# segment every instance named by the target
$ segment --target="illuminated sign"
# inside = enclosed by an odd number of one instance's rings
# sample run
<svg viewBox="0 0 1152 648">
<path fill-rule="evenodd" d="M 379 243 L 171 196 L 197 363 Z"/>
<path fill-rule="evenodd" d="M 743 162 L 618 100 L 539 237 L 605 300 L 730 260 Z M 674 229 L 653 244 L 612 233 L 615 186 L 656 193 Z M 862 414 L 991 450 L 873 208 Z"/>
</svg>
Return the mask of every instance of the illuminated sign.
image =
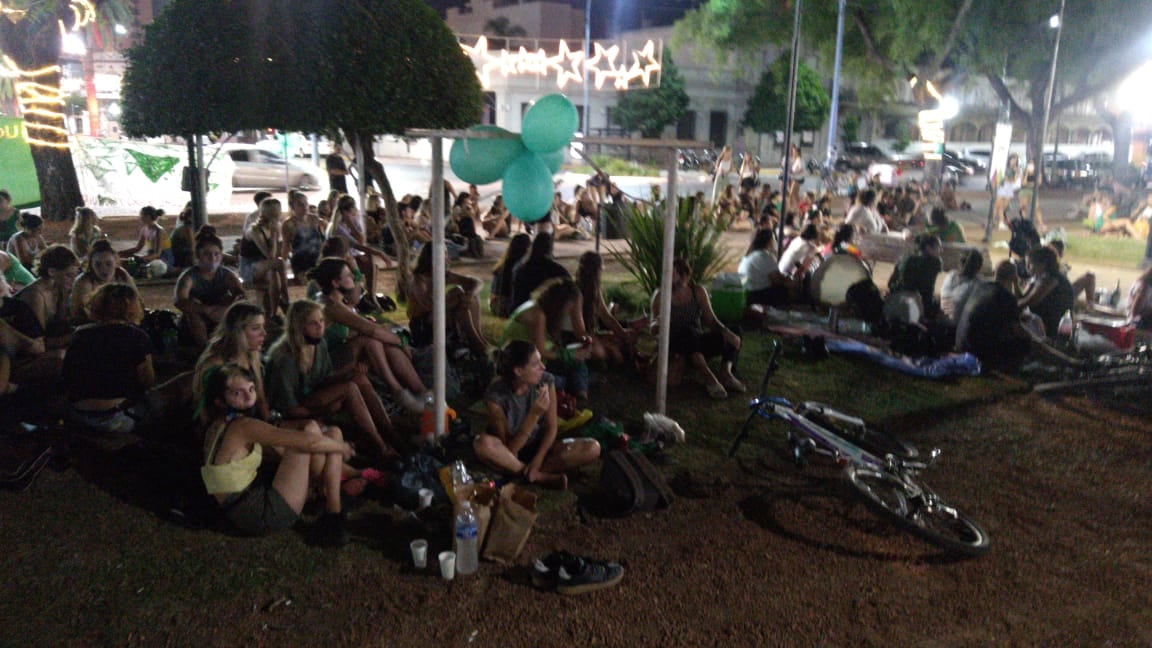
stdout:
<svg viewBox="0 0 1152 648">
<path fill-rule="evenodd" d="M 569 83 L 576 85 L 584 84 L 585 74 L 598 90 L 609 80 L 616 90 L 626 90 L 634 86 L 659 87 L 662 66 L 662 43 L 649 40 L 639 49 L 622 49 L 618 43 L 606 47 L 600 42 L 592 43 L 592 55 L 586 58 L 583 48 L 573 50 L 565 40 L 559 40 L 554 53 L 537 46 L 531 50 L 523 46 L 515 50 L 505 49 L 490 49 L 487 37 L 479 35 L 470 46 L 461 38 L 461 48 L 471 58 L 483 87 L 490 88 L 493 73 L 507 78 L 518 76 L 554 77 L 558 88 L 564 89 Z"/>
</svg>

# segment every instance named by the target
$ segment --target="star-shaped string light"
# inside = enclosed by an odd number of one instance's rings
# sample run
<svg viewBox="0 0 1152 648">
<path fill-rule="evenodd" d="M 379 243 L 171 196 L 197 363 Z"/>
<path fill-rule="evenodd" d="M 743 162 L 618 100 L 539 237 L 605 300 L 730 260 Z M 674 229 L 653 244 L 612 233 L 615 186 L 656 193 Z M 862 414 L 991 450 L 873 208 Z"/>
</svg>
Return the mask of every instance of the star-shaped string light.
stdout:
<svg viewBox="0 0 1152 648">
<path fill-rule="evenodd" d="M 470 45 L 462 41 L 460 45 L 476 66 L 478 78 L 485 89 L 490 88 L 492 74 L 497 73 L 505 77 L 520 76 L 555 77 L 557 86 L 562 89 L 570 83 L 578 85 L 584 83 L 585 73 L 592 73 L 597 90 L 601 89 L 606 81 L 612 80 L 615 88 L 626 91 L 637 79 L 646 87 L 659 84 L 661 64 L 656 42 L 649 40 L 641 49 L 624 51 L 616 44 L 605 47 L 603 43 L 593 43 L 594 55 L 586 57 L 582 49 L 574 49 L 564 40 L 559 40 L 557 53 L 551 56 L 543 47 L 531 51 L 521 45 L 515 52 L 507 49 L 492 50 L 486 36 L 480 36 Z M 617 62 L 618 58 L 631 59 L 631 64 Z M 657 75 L 655 84 L 652 79 L 653 74 Z"/>
<path fill-rule="evenodd" d="M 562 89 L 565 87 L 569 80 L 578 84 L 582 83 L 584 78 L 582 66 L 584 62 L 584 54 L 583 50 L 572 51 L 565 40 L 561 40 L 559 46 L 559 56 L 568 62 L 569 68 L 560 67 L 557 74 L 557 86 Z"/>
</svg>

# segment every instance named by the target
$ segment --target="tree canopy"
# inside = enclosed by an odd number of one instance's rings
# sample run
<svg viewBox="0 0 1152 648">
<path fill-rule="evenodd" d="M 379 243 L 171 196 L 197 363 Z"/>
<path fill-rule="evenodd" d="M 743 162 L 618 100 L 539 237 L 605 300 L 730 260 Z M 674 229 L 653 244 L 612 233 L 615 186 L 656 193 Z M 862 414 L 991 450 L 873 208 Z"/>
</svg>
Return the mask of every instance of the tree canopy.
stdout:
<svg viewBox="0 0 1152 648">
<path fill-rule="evenodd" d="M 130 135 L 203 133 L 271 127 L 304 132 L 342 131 L 367 136 L 402 133 L 409 128 L 465 127 L 479 120 L 483 96 L 472 65 L 435 11 L 419 0 L 348 0 L 338 3 L 310 0 L 270 3 L 254 0 L 173 0 L 146 30 L 143 41 L 129 52 L 129 65 L 124 81 L 123 125 Z"/>
<path fill-rule="evenodd" d="M 850 0 L 847 6 L 843 72 L 856 90 L 861 104 L 875 104 L 891 97 L 893 91 L 910 77 L 917 76 L 916 101 L 921 105 L 932 105 L 932 99 L 923 91 L 930 80 L 942 93 L 977 76 L 985 78 L 1003 101 L 1010 103 L 1013 117 L 1029 131 L 1030 156 L 1037 152 L 1044 93 L 1047 87 L 1053 35 L 1046 22 L 1059 8 L 1058 0 L 1034 0 L 1010 3 L 999 0 Z M 1146 60 L 1152 50 L 1148 35 L 1152 28 L 1152 3 L 1126 0 L 1067 0 L 1058 73 L 1062 92 L 1056 95 L 1052 115 L 1113 87 Z M 792 32 L 779 26 L 791 24 L 790 8 L 781 3 L 758 0 L 709 0 L 676 26 L 677 37 L 723 51 L 748 51 L 788 41 Z M 803 7 L 802 39 L 809 53 L 816 55 L 827 69 L 831 66 L 837 11 L 837 0 L 807 0 Z"/>
<path fill-rule="evenodd" d="M 747 109 L 743 118 L 743 124 L 758 133 L 770 133 L 786 130 L 790 58 L 782 56 L 763 72 L 753 94 L 749 99 Z M 822 86 L 819 75 L 807 65 L 801 62 L 798 66 L 795 110 L 793 132 L 820 130 L 827 119 L 831 101 L 829 94 Z"/>
<path fill-rule="evenodd" d="M 628 131 L 640 131 L 644 138 L 658 138 L 667 126 L 677 123 L 688 107 L 690 100 L 684 86 L 684 80 L 666 47 L 662 55 L 661 83 L 659 87 L 622 91 L 618 93 L 616 106 L 613 111 L 613 118 L 616 124 Z"/>
</svg>

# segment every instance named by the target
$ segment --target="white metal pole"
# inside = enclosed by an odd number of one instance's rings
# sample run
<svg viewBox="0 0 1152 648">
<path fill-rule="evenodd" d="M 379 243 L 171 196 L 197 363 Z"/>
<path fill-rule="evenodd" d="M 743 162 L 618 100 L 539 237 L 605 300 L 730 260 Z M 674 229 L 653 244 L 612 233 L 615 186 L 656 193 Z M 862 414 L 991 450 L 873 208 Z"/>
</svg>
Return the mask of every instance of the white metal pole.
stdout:
<svg viewBox="0 0 1152 648">
<path fill-rule="evenodd" d="M 591 55 L 590 23 L 591 21 L 591 0 L 586 0 L 585 4 L 584 45 L 583 78 L 583 124 L 582 133 L 586 138 L 589 133 L 589 125 L 591 113 L 590 108 L 590 94 L 587 61 Z"/>
<path fill-rule="evenodd" d="M 667 411 L 667 384 L 669 353 L 671 298 L 675 241 L 675 230 L 678 211 L 678 165 L 677 152 L 674 148 L 668 150 L 668 183 L 665 201 L 666 205 L 665 216 L 659 312 L 659 334 L 657 388 L 657 412 L 664 415 Z"/>
<path fill-rule="evenodd" d="M 842 51 L 846 5 L 846 0 L 839 0 L 838 9 L 837 30 L 834 63 L 829 124 L 829 133 L 826 151 L 826 164 L 830 169 L 835 161 L 838 138 L 839 84 L 842 60 Z"/>
<path fill-rule="evenodd" d="M 432 224 L 433 300 L 434 390 L 435 409 L 434 414 L 434 435 L 439 436 L 442 432 L 446 414 L 446 370 L 445 243 L 444 211 L 443 160 L 442 137 L 432 136 L 431 140 L 432 150 L 432 191 L 431 200 Z"/>
<path fill-rule="evenodd" d="M 1057 19 L 1055 42 L 1053 48 L 1048 85 L 1045 96 L 1045 103 L 1043 107 L 1038 157 L 1033 167 L 1032 196 L 1028 220 L 1035 221 L 1038 204 L 1038 200 L 1043 178 L 1044 160 L 1044 150 L 1056 76 L 1058 59 L 1064 20 L 1065 0 L 1061 0 L 1060 7 Z"/>
</svg>

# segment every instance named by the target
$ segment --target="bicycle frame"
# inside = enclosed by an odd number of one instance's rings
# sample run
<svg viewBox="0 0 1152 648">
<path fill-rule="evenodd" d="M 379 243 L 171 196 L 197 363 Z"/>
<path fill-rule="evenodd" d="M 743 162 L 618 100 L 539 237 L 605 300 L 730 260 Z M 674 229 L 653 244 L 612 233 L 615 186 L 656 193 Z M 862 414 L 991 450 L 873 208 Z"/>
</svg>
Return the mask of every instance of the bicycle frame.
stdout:
<svg viewBox="0 0 1152 648">
<path fill-rule="evenodd" d="M 890 467 L 886 461 L 841 438 L 840 436 L 807 418 L 795 405 L 781 397 L 754 398 L 750 403 L 750 407 L 757 415 L 766 420 L 779 419 L 802 431 L 803 435 L 833 457 L 836 462 L 842 465 L 849 462 L 859 465 L 880 468 Z M 846 419 L 852 418 L 832 410 L 824 410 L 825 415 L 836 417 L 838 413 Z"/>
</svg>

